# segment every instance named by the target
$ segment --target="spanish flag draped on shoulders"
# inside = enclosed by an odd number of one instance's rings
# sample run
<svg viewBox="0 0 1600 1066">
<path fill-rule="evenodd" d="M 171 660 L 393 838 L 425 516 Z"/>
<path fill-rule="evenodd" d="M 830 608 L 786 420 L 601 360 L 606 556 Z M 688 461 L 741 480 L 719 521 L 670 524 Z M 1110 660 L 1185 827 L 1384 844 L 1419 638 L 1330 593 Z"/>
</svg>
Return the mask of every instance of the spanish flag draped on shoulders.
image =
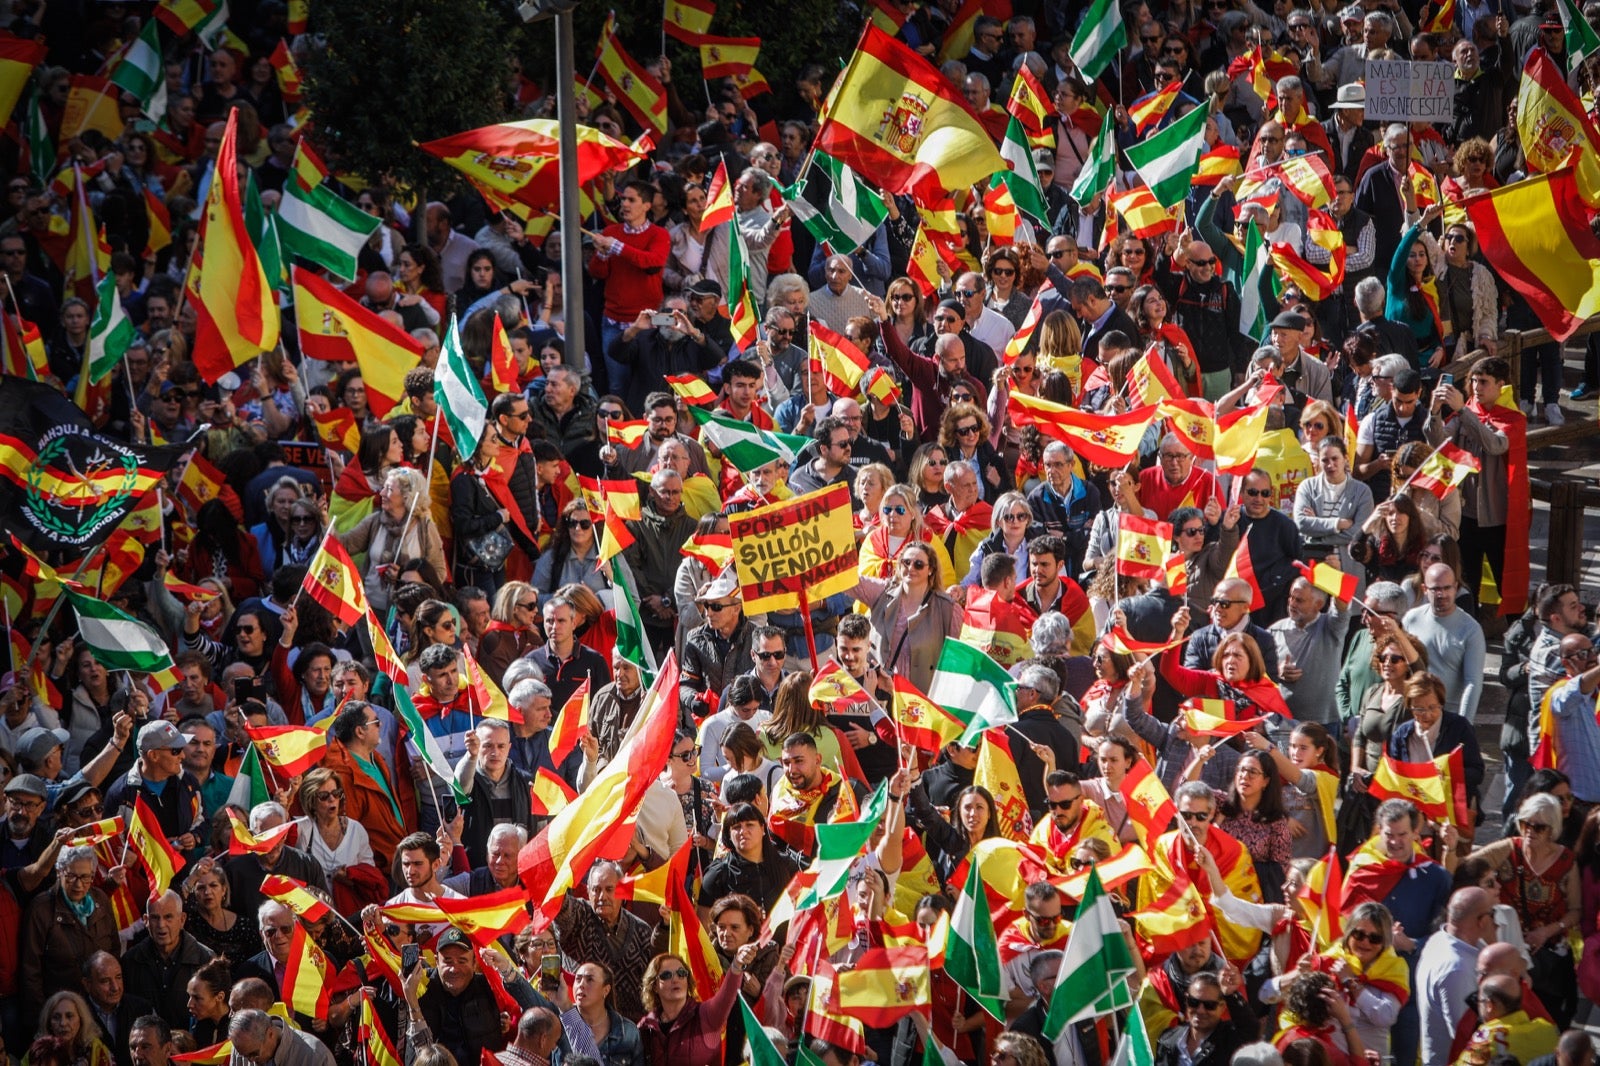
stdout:
<svg viewBox="0 0 1600 1066">
<path fill-rule="evenodd" d="M 878 523 L 860 545 L 858 556 L 858 572 L 861 576 L 887 580 L 894 575 L 900 554 L 907 545 L 915 542 L 913 537 L 893 538 L 885 523 Z M 935 538 L 925 532 L 920 542 L 930 545 L 941 566 L 941 574 L 950 575 L 954 569 L 952 560 L 941 539 Z"/>
<path fill-rule="evenodd" d="M 817 783 L 810 789 L 796 787 L 785 774 L 771 794 L 769 823 L 773 833 L 788 845 L 807 854 L 816 850 L 815 824 L 849 820 L 858 808 L 857 799 L 850 782 L 834 771 L 820 766 Z"/>
<path fill-rule="evenodd" d="M 1427 856 L 1420 844 L 1413 844 L 1408 858 L 1404 860 L 1391 858 L 1385 849 L 1381 836 L 1375 835 L 1351 854 L 1344 880 L 1342 911 L 1347 912 L 1357 904 L 1368 901 L 1384 903 L 1404 878 L 1428 877 L 1443 885 L 1438 889 L 1447 899 L 1451 877 L 1442 867 Z"/>
<path fill-rule="evenodd" d="M 980 499 L 958 515 L 952 515 L 949 511 L 950 504 L 942 504 L 928 510 L 924 520 L 927 529 L 936 543 L 942 543 L 952 567 L 946 574 L 945 584 L 959 583 L 967 574 L 973 552 L 992 531 L 992 506 L 986 501 Z"/>
<path fill-rule="evenodd" d="M 1120 847 L 1099 804 L 1085 797 L 1082 801 L 1082 809 L 1077 821 L 1070 830 L 1063 831 L 1052 817 L 1043 818 L 1033 829 L 1028 841 L 1044 851 L 1046 861 L 1055 874 L 1065 875 L 1073 872 L 1069 864 L 1073 853 L 1086 839 L 1101 839 L 1115 853 Z"/>
<path fill-rule="evenodd" d="M 1140 880 L 1138 904 L 1141 909 L 1148 907 L 1171 887 L 1178 871 L 1185 871 L 1195 884 L 1208 908 L 1210 896 L 1214 894 L 1209 877 L 1196 858 L 1183 829 L 1163 833 L 1152 850 L 1153 872 Z M 1214 826 L 1207 826 L 1204 846 L 1213 858 L 1227 886 L 1236 897 L 1252 902 L 1263 902 L 1260 887 L 1250 854 L 1236 839 Z M 1254 955 L 1260 945 L 1261 931 L 1233 924 L 1220 913 L 1212 909 L 1212 916 L 1224 954 L 1234 965 L 1242 965 Z"/>
</svg>

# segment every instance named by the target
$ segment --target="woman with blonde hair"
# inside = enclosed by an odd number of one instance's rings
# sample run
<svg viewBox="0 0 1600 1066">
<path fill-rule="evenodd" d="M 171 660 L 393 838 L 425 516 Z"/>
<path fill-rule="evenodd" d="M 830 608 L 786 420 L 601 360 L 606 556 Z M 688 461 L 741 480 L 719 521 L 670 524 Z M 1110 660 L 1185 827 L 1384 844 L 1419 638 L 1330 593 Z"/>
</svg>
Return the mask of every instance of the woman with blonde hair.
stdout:
<svg viewBox="0 0 1600 1066">
<path fill-rule="evenodd" d="M 853 513 L 853 523 L 860 538 L 873 528 L 879 520 L 879 507 L 884 496 L 895 483 L 893 471 L 883 463 L 870 463 L 857 469 L 853 494 L 860 506 Z"/>
<path fill-rule="evenodd" d="M 943 481 L 944 470 L 948 463 L 948 455 L 944 448 L 933 442 L 920 444 L 912 454 L 906 484 L 912 488 L 915 494 L 915 501 L 922 511 L 938 506 L 948 501 L 948 493 L 944 490 Z"/>
<path fill-rule="evenodd" d="M 308 813 L 296 819 L 298 846 L 322 866 L 331 890 L 337 894 L 338 910 L 348 913 L 368 903 L 382 902 L 387 884 L 377 865 L 366 828 L 346 813 L 342 786 L 334 770 L 317 766 L 303 774 L 297 796 L 301 810 Z M 363 868 L 359 873 L 352 873 L 353 868 Z"/>
<path fill-rule="evenodd" d="M 940 424 L 938 441 L 950 461 L 961 460 L 971 464 L 978 472 L 981 498 L 992 504 L 1004 493 L 1014 488 L 1013 478 L 1002 457 L 990 441 L 993 430 L 987 415 L 973 403 L 953 403 L 944 410 Z"/>
<path fill-rule="evenodd" d="M 954 566 L 942 542 L 932 537 L 925 524 L 923 508 L 919 506 L 916 492 L 909 485 L 895 484 L 884 491 L 878 507 L 878 521 L 870 530 L 861 545 L 858 557 L 858 574 L 864 578 L 888 579 L 894 575 L 898 561 L 905 549 L 913 544 L 930 544 L 945 573 L 954 573 Z"/>
<path fill-rule="evenodd" d="M 114 1058 L 105 1041 L 105 1033 L 95 1019 L 86 999 L 76 991 L 62 990 L 49 996 L 40 1011 L 37 1033 L 58 1041 L 70 1066 L 112 1066 Z M 31 1059 L 24 1057 L 24 1066 L 29 1066 Z"/>
<path fill-rule="evenodd" d="M 1074 399 L 1082 388 L 1082 332 L 1073 316 L 1064 311 L 1056 310 L 1046 314 L 1040 323 L 1038 334 L 1037 364 L 1041 370 L 1059 371 L 1067 376 Z"/>
<path fill-rule="evenodd" d="M 372 607 L 380 613 L 387 611 L 392 590 L 400 572 L 399 565 L 405 559 L 421 558 L 430 563 L 438 575 L 448 574 L 442 541 L 428 509 L 418 504 L 426 496 L 427 486 L 421 473 L 405 467 L 389 469 L 384 478 L 378 507 L 340 538 L 351 555 L 366 553 L 367 558 L 363 573 L 363 583 Z"/>
<path fill-rule="evenodd" d="M 795 733 L 804 733 L 814 738 L 823 766 L 832 767 L 840 765 L 844 750 L 838 735 L 829 725 L 824 712 L 813 704 L 809 694 L 812 678 L 810 671 L 801 670 L 784 676 L 773 699 L 772 715 L 758 727 L 757 734 L 768 759 L 781 762 L 784 740 Z"/>
<path fill-rule="evenodd" d="M 509 581 L 495 593 L 487 629 L 479 641 L 478 660 L 485 672 L 498 683 L 509 665 L 541 644 L 537 628 L 539 620 L 539 597 L 531 585 L 521 581 Z"/>
<path fill-rule="evenodd" d="M 873 651 L 882 667 L 896 675 L 908 677 L 921 691 L 926 691 L 943 648 L 945 637 L 959 637 L 963 619 L 962 609 L 943 588 L 953 573 L 944 569 L 932 545 L 912 542 L 900 552 L 894 575 L 886 579 L 862 577 L 852 594 L 867 607 L 873 629 Z"/>
</svg>

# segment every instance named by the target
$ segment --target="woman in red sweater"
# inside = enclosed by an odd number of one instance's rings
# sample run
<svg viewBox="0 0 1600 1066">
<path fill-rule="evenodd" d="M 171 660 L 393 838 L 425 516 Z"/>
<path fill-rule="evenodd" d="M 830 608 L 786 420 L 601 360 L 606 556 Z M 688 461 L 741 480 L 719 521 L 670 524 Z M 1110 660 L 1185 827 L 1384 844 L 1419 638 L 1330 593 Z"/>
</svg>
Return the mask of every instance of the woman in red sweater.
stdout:
<svg viewBox="0 0 1600 1066">
<path fill-rule="evenodd" d="M 641 996 L 648 1011 L 639 1026 L 649 1066 L 717 1066 L 722 1056 L 723 1032 L 742 983 L 744 969 L 759 949 L 759 944 L 752 942 L 740 948 L 715 995 L 704 1003 L 698 1001 L 692 991 L 692 975 L 685 961 L 676 955 L 662 954 L 652 959 L 644 975 Z"/>
</svg>

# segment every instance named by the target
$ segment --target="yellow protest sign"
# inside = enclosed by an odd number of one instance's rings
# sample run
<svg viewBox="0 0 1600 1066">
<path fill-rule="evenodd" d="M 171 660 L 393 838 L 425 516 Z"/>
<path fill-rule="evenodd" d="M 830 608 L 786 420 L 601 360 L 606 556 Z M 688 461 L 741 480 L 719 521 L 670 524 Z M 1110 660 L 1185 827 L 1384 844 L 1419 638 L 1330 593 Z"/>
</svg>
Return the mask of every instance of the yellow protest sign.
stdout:
<svg viewBox="0 0 1600 1066">
<path fill-rule="evenodd" d="M 857 584 L 857 548 L 851 521 L 851 498 L 847 485 L 837 484 L 758 509 L 729 516 L 735 565 L 746 613 L 799 608 L 802 592 L 811 604 Z"/>
</svg>

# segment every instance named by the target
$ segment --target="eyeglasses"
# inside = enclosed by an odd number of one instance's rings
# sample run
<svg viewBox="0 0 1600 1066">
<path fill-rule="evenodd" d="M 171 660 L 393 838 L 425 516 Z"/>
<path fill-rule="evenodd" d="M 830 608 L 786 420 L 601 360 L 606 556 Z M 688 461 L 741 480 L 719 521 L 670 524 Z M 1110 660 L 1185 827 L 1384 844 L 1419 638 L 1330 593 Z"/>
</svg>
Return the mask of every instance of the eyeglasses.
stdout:
<svg viewBox="0 0 1600 1066">
<path fill-rule="evenodd" d="M 60 875 L 63 883 L 72 884 L 83 884 L 92 883 L 94 876 L 93 871 L 83 874 L 64 873 Z"/>
<path fill-rule="evenodd" d="M 1208 811 L 1204 812 L 1187 811 L 1179 812 L 1184 820 L 1192 822 L 1205 822 L 1211 819 L 1212 813 Z"/>
<path fill-rule="evenodd" d="M 1215 1011 L 1219 1009 L 1221 1000 L 1205 999 L 1193 996 L 1187 996 L 1186 1001 L 1189 1006 L 1202 1009 L 1209 1011 Z"/>
<path fill-rule="evenodd" d="M 775 661 L 780 661 L 786 658 L 786 652 L 782 651 L 775 651 L 771 652 L 763 651 L 753 653 L 755 658 L 760 661 L 768 662 Z"/>
<path fill-rule="evenodd" d="M 793 328 L 788 328 L 768 327 L 767 331 L 770 336 L 792 337 L 795 332 Z"/>
<path fill-rule="evenodd" d="M 1382 934 L 1375 932 L 1369 932 L 1358 929 L 1352 929 L 1347 934 L 1347 939 L 1355 943 L 1364 943 L 1376 945 L 1381 945 L 1384 941 Z"/>
<path fill-rule="evenodd" d="M 899 561 L 902 568 L 917 571 L 927 569 L 928 563 L 922 559 L 907 559 Z"/>
<path fill-rule="evenodd" d="M 686 968 L 679 968 L 677 969 L 660 971 L 657 976 L 657 981 L 676 978 L 682 980 L 688 980 L 691 976 L 691 971 Z"/>
<path fill-rule="evenodd" d="M 578 530 L 589 529 L 593 528 L 593 523 L 591 519 L 581 518 L 570 518 L 566 520 L 565 524 L 568 529 L 574 529 Z"/>
<path fill-rule="evenodd" d="M 956 295 L 964 299 L 972 299 L 982 294 L 979 290 L 971 290 L 959 289 L 954 291 Z"/>
<path fill-rule="evenodd" d="M 1247 489 L 1243 490 L 1243 495 L 1255 498 L 1269 498 L 1272 494 L 1271 489 Z"/>
<path fill-rule="evenodd" d="M 1162 461 L 1173 462 L 1180 461 L 1189 457 L 1189 453 L 1185 452 L 1168 452 L 1164 451 L 1159 453 L 1159 457 Z"/>
<path fill-rule="evenodd" d="M 1241 600 L 1235 600 L 1218 597 L 1209 600 L 1209 606 L 1219 608 L 1237 605 L 1246 605 L 1249 601 Z"/>
<path fill-rule="evenodd" d="M 907 514 L 907 508 L 903 505 L 884 505 L 880 507 L 880 513 L 886 515 L 903 516 Z M 928 465 L 935 465 L 931 463 Z"/>
<path fill-rule="evenodd" d="M 970 424 L 962 426 L 958 426 L 955 431 L 957 435 L 965 437 L 966 436 L 977 435 L 980 431 L 980 425 L 976 424 Z"/>
</svg>

